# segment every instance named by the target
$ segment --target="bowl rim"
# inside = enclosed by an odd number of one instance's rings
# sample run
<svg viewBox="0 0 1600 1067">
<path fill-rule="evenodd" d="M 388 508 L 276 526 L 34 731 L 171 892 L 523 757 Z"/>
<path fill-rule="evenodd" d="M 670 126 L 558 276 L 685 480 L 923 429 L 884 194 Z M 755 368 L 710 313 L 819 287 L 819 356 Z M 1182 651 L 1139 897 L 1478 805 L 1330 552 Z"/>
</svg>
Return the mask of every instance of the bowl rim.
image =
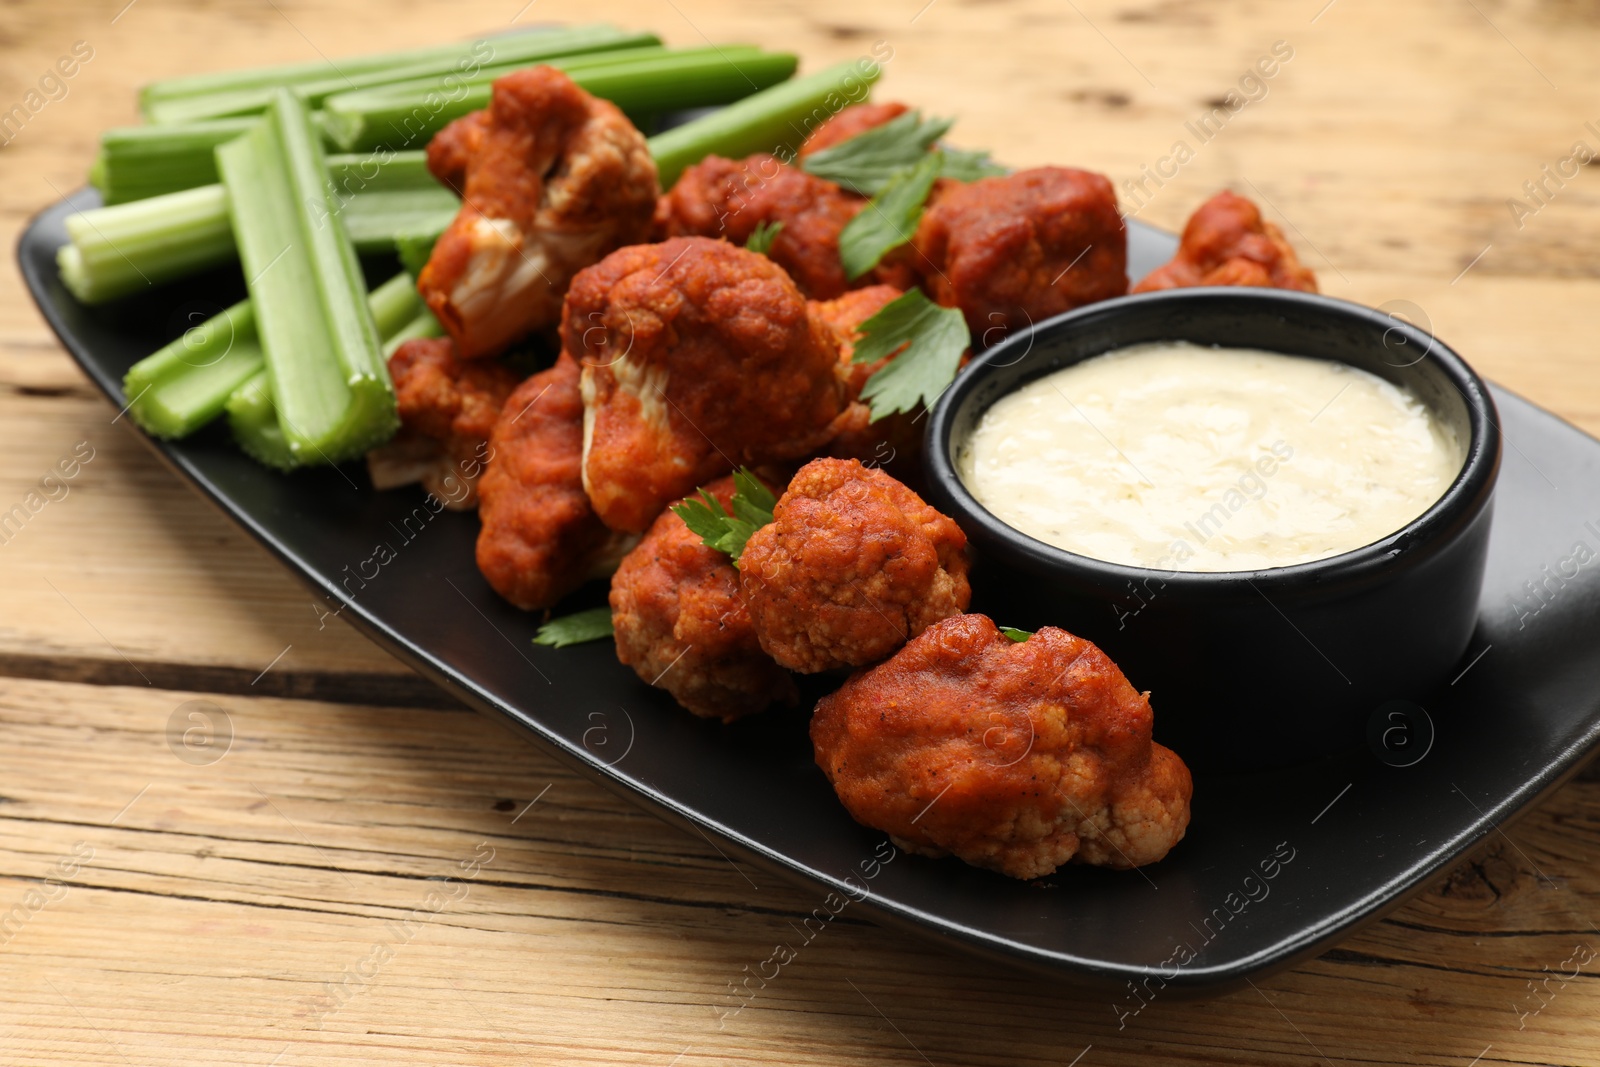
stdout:
<svg viewBox="0 0 1600 1067">
<path fill-rule="evenodd" d="M 1395 315 L 1339 298 L 1293 290 L 1235 286 L 1179 288 L 1132 294 L 1080 307 L 1027 327 L 973 358 L 933 405 L 924 439 L 930 483 L 963 528 L 982 535 L 975 539 L 1006 546 L 1037 570 L 1060 570 L 1100 585 L 1159 582 L 1163 593 L 1206 592 L 1247 585 L 1265 597 L 1262 587 L 1284 591 L 1357 585 L 1386 576 L 1432 554 L 1428 549 L 1454 539 L 1490 504 L 1501 461 L 1502 439 L 1496 409 L 1485 382 L 1460 355 L 1432 334 Z M 1334 556 L 1280 567 L 1223 571 L 1168 570 L 1106 561 L 1055 546 L 1026 534 L 993 514 L 966 487 L 955 464 L 952 441 L 957 418 L 990 373 L 1014 365 L 1054 337 L 1099 320 L 1136 317 L 1153 305 L 1186 305 L 1199 308 L 1256 304 L 1253 312 L 1277 318 L 1290 307 L 1354 319 L 1425 353 L 1414 364 L 1433 357 L 1465 403 L 1469 430 L 1462 467 L 1446 491 L 1422 513 L 1397 530 L 1373 542 Z M 1076 363 L 1127 345 L 1118 345 L 1070 361 Z M 1169 340 L 1207 344 L 1175 335 Z"/>
</svg>

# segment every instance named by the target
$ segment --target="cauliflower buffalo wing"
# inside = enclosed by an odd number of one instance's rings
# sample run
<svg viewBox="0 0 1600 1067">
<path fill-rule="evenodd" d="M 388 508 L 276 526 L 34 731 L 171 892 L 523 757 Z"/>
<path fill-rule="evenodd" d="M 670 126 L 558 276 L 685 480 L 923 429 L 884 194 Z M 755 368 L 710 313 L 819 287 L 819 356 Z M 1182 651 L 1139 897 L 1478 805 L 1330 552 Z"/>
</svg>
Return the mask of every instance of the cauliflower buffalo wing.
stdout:
<svg viewBox="0 0 1600 1067">
<path fill-rule="evenodd" d="M 462 359 L 495 354 L 528 332 L 556 325 L 570 277 L 614 249 L 647 239 L 658 192 L 656 172 L 644 138 L 613 104 L 591 97 L 561 72 L 549 67 L 535 67 L 507 74 L 494 82 L 490 106 L 480 117 L 466 116 L 440 132 L 438 144 L 430 146 L 429 163 L 437 177 L 463 192 L 461 211 L 440 239 L 418 281 L 419 291 L 456 343 Z"/>
<path fill-rule="evenodd" d="M 903 291 L 890 285 L 877 285 L 849 292 L 838 298 L 826 301 L 812 301 L 810 307 L 812 315 L 827 327 L 834 339 L 839 351 L 839 372 L 845 385 L 847 400 L 854 404 L 868 379 L 890 361 L 891 356 L 870 364 L 853 364 L 855 342 L 861 325 L 892 301 L 903 295 Z"/>
<path fill-rule="evenodd" d="M 1186 224 L 1175 258 L 1149 274 L 1134 288 L 1134 292 L 1201 286 L 1256 286 L 1318 292 L 1314 274 L 1302 264 L 1276 224 L 1264 220 L 1254 202 L 1223 190 L 1197 209 Z"/>
<path fill-rule="evenodd" d="M 965 610 L 970 600 L 966 539 L 959 527 L 891 476 L 853 460 L 825 458 L 810 462 L 796 474 L 774 509 L 774 521 L 756 531 L 746 543 L 739 564 L 742 590 L 762 648 L 783 667 L 806 673 L 875 663 L 936 622 Z"/>
<path fill-rule="evenodd" d="M 588 579 L 608 574 L 633 541 L 613 534 L 594 514 L 583 488 L 580 470 L 583 441 L 583 414 L 579 388 L 580 368 L 565 352 L 552 368 L 527 378 L 506 400 L 490 439 L 490 458 L 479 485 L 481 529 L 476 552 L 478 567 L 495 591 L 523 610 L 548 607 Z"/>
<path fill-rule="evenodd" d="M 862 208 L 866 202 L 835 184 L 779 162 L 776 157 L 760 153 L 739 161 L 712 156 L 686 170 L 671 190 L 660 199 L 656 217 L 657 232 L 666 237 L 689 236 L 720 237 L 742 246 L 760 224 L 782 224 L 766 254 L 788 272 L 803 293 L 815 299 L 829 299 L 851 287 L 840 261 L 838 245 L 842 229 Z"/>
<path fill-rule="evenodd" d="M 476 487 L 487 459 L 489 438 L 504 402 L 521 380 L 521 376 L 497 362 L 457 360 L 451 340 L 429 338 L 406 341 L 387 361 L 403 428 L 393 441 L 368 453 L 368 465 L 375 487 L 381 490 L 419 481 L 427 491 L 453 509 L 465 510 L 477 505 Z"/>
<path fill-rule="evenodd" d="M 458 196 L 464 194 L 466 178 L 470 163 L 478 153 L 485 133 L 489 127 L 490 112 L 486 109 L 472 112 L 453 121 L 436 133 L 427 146 L 426 161 L 429 171 L 438 181 L 454 190 Z"/>
<path fill-rule="evenodd" d="M 618 658 L 647 683 L 664 689 L 693 714 L 727 721 L 778 704 L 792 704 L 798 699 L 792 677 L 761 650 L 739 589 L 739 574 L 727 555 L 708 546 L 670 509 L 659 516 L 641 542 L 623 560 L 612 580 L 610 597 Z M 734 492 L 733 479 L 725 477 L 707 487 L 707 492 L 727 507 Z"/>
<path fill-rule="evenodd" d="M 802 457 L 824 443 L 843 403 L 836 344 L 824 325 L 810 317 L 806 302 L 784 271 L 765 257 L 724 242 L 702 238 L 677 238 L 655 245 L 624 248 L 577 275 L 569 291 L 562 329 L 566 350 L 583 361 L 583 483 L 598 514 L 613 529 L 642 533 L 670 502 L 740 465 L 752 466 Z"/>
<path fill-rule="evenodd" d="M 913 241 L 915 253 L 903 261 L 920 274 L 923 287 L 939 304 L 962 309 L 978 346 L 992 345 L 1007 334 L 1079 306 L 1127 293 L 1126 235 L 1111 182 L 1099 174 L 1059 167 L 1042 167 L 966 183 L 941 181 Z"/>
<path fill-rule="evenodd" d="M 1173 752 L 1151 741 L 1152 712 L 1148 701 L 1097 646 L 1057 628 L 1044 628 L 1020 644 L 1001 634 L 987 616 L 961 615 L 932 625 L 887 662 L 857 674 L 818 704 L 810 729 L 817 762 L 856 821 L 886 831 L 901 848 L 930 855 L 952 854 L 969 863 L 1019 878 L 1042 877 L 1068 861 L 1130 869 L 1160 860 L 1182 838 L 1188 823 L 1192 784 L 1188 769 Z"/>
</svg>

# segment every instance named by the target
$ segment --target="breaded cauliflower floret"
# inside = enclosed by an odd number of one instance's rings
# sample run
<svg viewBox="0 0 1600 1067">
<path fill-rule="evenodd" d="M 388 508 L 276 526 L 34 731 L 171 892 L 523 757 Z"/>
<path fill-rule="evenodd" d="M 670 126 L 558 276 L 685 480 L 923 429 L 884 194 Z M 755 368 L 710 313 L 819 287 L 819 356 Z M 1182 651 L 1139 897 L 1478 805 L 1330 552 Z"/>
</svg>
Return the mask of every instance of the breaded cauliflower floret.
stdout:
<svg viewBox="0 0 1600 1067">
<path fill-rule="evenodd" d="M 728 721 L 779 704 L 793 704 L 798 698 L 792 677 L 761 650 L 739 590 L 739 574 L 726 554 L 708 547 L 671 510 L 661 513 L 638 546 L 625 557 L 612 580 L 610 597 L 618 658 L 647 683 L 667 690 L 681 705 L 697 715 Z M 727 507 L 735 489 L 732 477 L 713 482 L 706 490 Z"/>
<path fill-rule="evenodd" d="M 679 237 L 659 244 L 621 249 L 574 278 L 562 323 L 566 350 L 581 360 L 584 409 L 583 479 L 596 512 L 613 529 L 642 533 L 669 503 L 741 465 L 755 466 L 805 456 L 824 442 L 842 405 L 835 341 L 824 326 L 810 317 L 806 302 L 787 275 L 767 258 L 721 241 Z"/>
<path fill-rule="evenodd" d="M 1139 292 L 1198 286 L 1254 286 L 1318 292 L 1314 273 L 1303 266 L 1277 225 L 1264 220 L 1254 202 L 1225 190 L 1212 197 L 1192 214 L 1185 227 L 1176 257 L 1146 276 L 1132 291 Z"/>
<path fill-rule="evenodd" d="M 548 607 L 589 579 L 609 574 L 634 541 L 606 529 L 590 506 L 581 482 L 582 416 L 578 365 L 563 352 L 554 366 L 525 380 L 507 400 L 490 438 L 490 460 L 479 484 L 481 529 L 476 552 L 478 568 L 498 593 L 523 610 Z"/>
<path fill-rule="evenodd" d="M 403 429 L 393 441 L 368 453 L 368 467 L 376 488 L 385 489 L 420 481 L 426 490 L 458 511 L 477 505 L 476 487 L 487 459 L 489 438 L 504 402 L 522 379 L 514 370 L 494 361 L 461 361 L 456 358 L 452 341 L 446 338 L 419 338 L 402 343 L 387 361 Z"/>
<path fill-rule="evenodd" d="M 913 241 L 916 254 L 905 262 L 920 274 L 924 289 L 941 305 L 962 309 L 978 347 L 985 347 L 1042 320 L 1080 306 L 1127 293 L 1126 234 L 1111 183 L 1102 175 L 1068 168 L 1040 167 L 967 183 L 941 182 Z"/>
<path fill-rule="evenodd" d="M 952 854 L 969 863 L 1018 878 L 1040 878 L 1069 861 L 1129 869 L 1158 861 L 1185 835 L 1193 786 L 1189 771 L 1173 752 L 1151 741 L 1152 709 L 1109 658 L 1090 642 L 1049 626 L 1019 644 L 1001 634 L 985 615 L 961 615 L 930 627 L 887 662 L 859 673 L 819 703 L 810 727 L 817 762 L 856 821 L 887 832 L 902 848 L 931 855 Z"/>
<path fill-rule="evenodd" d="M 832 298 L 851 288 L 839 256 L 839 236 L 844 227 L 867 203 L 833 183 L 782 163 L 773 155 L 757 154 L 738 161 L 712 156 L 686 170 L 675 185 L 660 201 L 656 213 L 656 232 L 665 237 L 697 236 L 718 237 L 743 246 L 759 225 L 782 224 L 765 255 L 786 270 L 803 293 L 814 299 Z"/>
<path fill-rule="evenodd" d="M 451 122 L 436 133 L 427 146 L 426 161 L 430 173 L 440 182 L 448 186 L 459 195 L 464 193 L 467 173 L 482 144 L 482 140 L 489 127 L 490 112 L 487 108 L 471 112 Z"/>
<path fill-rule="evenodd" d="M 966 539 L 959 527 L 890 475 L 854 460 L 823 458 L 808 463 L 796 475 L 774 509 L 774 521 L 752 534 L 740 559 L 741 586 L 762 647 L 783 667 L 807 673 L 875 663 L 935 622 L 965 610 L 970 600 Z"/>
<path fill-rule="evenodd" d="M 833 335 L 839 351 L 839 372 L 846 386 L 847 400 L 855 402 L 868 379 L 892 359 L 893 354 L 870 364 L 857 364 L 853 362 L 855 344 L 860 326 L 891 302 L 904 294 L 902 290 L 888 285 L 875 285 L 846 293 L 838 298 L 826 301 L 812 301 L 810 307 L 812 315 L 826 326 Z"/>
<path fill-rule="evenodd" d="M 441 144 L 430 148 L 430 168 L 463 193 L 462 209 L 438 242 L 418 281 L 420 293 L 453 339 L 463 359 L 495 354 L 529 332 L 556 326 L 571 276 L 621 246 L 648 239 L 658 190 L 655 166 L 643 136 L 614 105 L 589 95 L 558 70 L 540 65 L 497 78 L 485 118 L 464 117 L 440 132 Z"/>
</svg>

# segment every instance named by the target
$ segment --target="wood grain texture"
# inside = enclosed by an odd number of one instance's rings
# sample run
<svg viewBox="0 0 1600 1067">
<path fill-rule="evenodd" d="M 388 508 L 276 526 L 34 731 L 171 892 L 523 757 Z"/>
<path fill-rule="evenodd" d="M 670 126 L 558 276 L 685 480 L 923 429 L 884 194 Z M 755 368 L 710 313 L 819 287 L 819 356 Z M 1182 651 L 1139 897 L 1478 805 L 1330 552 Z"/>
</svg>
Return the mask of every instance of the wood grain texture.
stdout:
<svg viewBox="0 0 1600 1067">
<path fill-rule="evenodd" d="M 9 1064 L 679 1063 L 822 1064 L 1600 1064 L 1600 963 L 1569 963 L 1600 950 L 1600 779 L 1580 777 L 1412 903 L 1311 963 L 1210 1004 L 1158 1000 L 1120 1027 L 1111 1000 L 938 952 L 845 912 L 745 1007 L 731 991 L 817 901 L 631 809 L 480 718 L 458 711 L 336 619 L 320 624 L 309 595 L 155 462 L 72 367 L 28 302 L 10 259 L 0 265 L 0 509 L 82 441 L 95 450 L 78 479 L 0 548 L 0 1059 Z M 1593 0 L 1213 1 L 1197 0 L 926 0 L 729 3 L 724 0 L 421 4 L 139 0 L 71 4 L 20 0 L 0 20 L 0 111 L 79 39 L 95 57 L 0 153 L 0 234 L 9 245 L 32 211 L 79 184 L 100 128 L 134 120 L 133 88 L 162 74 L 409 45 L 532 21 L 602 18 L 661 32 L 673 45 L 742 40 L 800 51 L 808 67 L 861 54 L 881 39 L 895 48 L 881 92 L 960 119 L 954 138 L 1019 164 L 1061 162 L 1104 170 L 1122 186 L 1188 139 L 1195 157 L 1144 199 L 1138 217 L 1170 227 L 1221 184 L 1265 201 L 1332 293 L 1376 305 L 1402 300 L 1493 379 L 1600 433 L 1600 374 L 1592 344 L 1600 291 L 1600 168 L 1586 167 L 1537 205 L 1522 190 L 1600 126 L 1600 9 Z M 1258 96 L 1203 145 L 1187 129 L 1281 40 L 1295 51 Z M 182 744 L 195 710 L 230 724 L 232 742 L 214 763 Z M 1506 201 L 1520 196 L 1538 211 L 1518 221 Z"/>
</svg>

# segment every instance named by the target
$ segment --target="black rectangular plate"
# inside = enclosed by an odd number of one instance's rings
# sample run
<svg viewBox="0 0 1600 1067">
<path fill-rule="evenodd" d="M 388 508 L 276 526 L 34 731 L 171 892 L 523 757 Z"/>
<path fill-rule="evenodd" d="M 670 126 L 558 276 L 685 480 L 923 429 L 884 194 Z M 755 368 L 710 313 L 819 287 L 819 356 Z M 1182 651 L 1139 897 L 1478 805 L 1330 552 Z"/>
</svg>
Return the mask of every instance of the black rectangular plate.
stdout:
<svg viewBox="0 0 1600 1067">
<path fill-rule="evenodd" d="M 609 643 L 554 650 L 531 645 L 538 619 L 511 608 L 491 591 L 474 566 L 475 515 L 429 512 L 419 491 L 374 492 L 360 464 L 281 475 L 245 459 L 216 427 L 185 442 L 146 442 L 176 471 L 371 638 L 469 705 L 506 717 L 555 754 L 671 822 L 699 827 L 743 856 L 817 890 L 850 893 L 878 918 L 957 948 L 1075 979 L 1118 986 L 1160 970 L 1172 990 L 1209 995 L 1308 957 L 1407 898 L 1508 818 L 1576 772 L 1600 732 L 1600 566 L 1552 581 L 1580 544 L 1600 555 L 1600 443 L 1525 400 L 1496 389 L 1507 444 L 1478 630 L 1461 664 L 1466 675 L 1424 703 L 1437 735 L 1412 739 L 1423 758 L 1407 768 L 1388 766 L 1369 752 L 1265 774 L 1197 777 L 1190 834 L 1165 861 L 1139 873 L 1071 867 L 1040 883 L 1017 882 L 952 861 L 903 856 L 880 868 L 873 859 L 884 838 L 850 820 L 812 761 L 804 710 L 772 713 L 727 726 L 693 719 L 618 663 Z M 243 293 L 236 268 L 92 310 L 75 303 L 58 281 L 54 252 L 64 241 L 63 217 L 98 202 L 87 190 L 43 211 L 22 235 L 17 253 L 29 290 L 62 343 L 115 406 L 124 406 L 121 378 L 130 364 Z M 1131 222 L 1130 271 L 1136 278 L 1172 254 L 1174 237 Z M 599 584 L 573 598 L 578 608 L 604 602 Z M 1533 599 L 1528 583 L 1545 583 L 1544 605 Z"/>
</svg>

